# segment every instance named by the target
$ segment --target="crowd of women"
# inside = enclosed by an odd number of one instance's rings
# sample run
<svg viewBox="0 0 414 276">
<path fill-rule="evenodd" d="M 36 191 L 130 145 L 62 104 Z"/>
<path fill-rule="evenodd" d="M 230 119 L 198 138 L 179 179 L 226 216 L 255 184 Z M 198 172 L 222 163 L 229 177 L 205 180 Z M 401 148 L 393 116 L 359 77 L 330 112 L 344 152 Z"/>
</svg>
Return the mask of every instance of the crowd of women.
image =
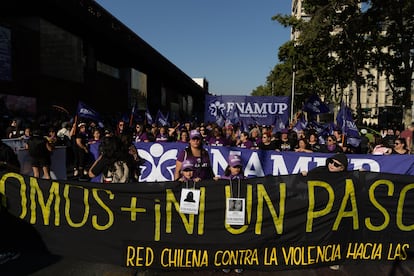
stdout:
<svg viewBox="0 0 414 276">
<path fill-rule="evenodd" d="M 49 179 L 48 170 L 50 166 L 50 153 L 55 145 L 67 146 L 67 165 L 73 167 L 73 176 L 86 181 L 93 179 L 105 179 L 101 175 L 115 159 L 119 159 L 127 163 L 129 169 L 128 173 L 130 181 L 138 181 L 139 175 L 139 167 L 142 162 L 133 144 L 141 142 L 152 142 L 163 143 L 172 142 L 187 143 L 190 149 L 194 137 L 200 137 L 200 149 L 180 153 L 178 157 L 175 179 L 178 179 L 182 161 L 195 154 L 206 167 L 208 162 L 208 154 L 201 149 L 206 145 L 280 151 L 336 153 L 387 154 L 409 154 L 411 150 L 413 127 L 409 126 L 406 130 L 388 129 L 368 137 L 366 129 L 361 129 L 361 135 L 358 147 L 347 143 L 347 138 L 340 129 L 335 129 L 323 136 L 319 135 L 316 129 L 307 128 L 298 130 L 292 127 L 275 131 L 272 126 L 260 125 L 250 126 L 248 130 L 243 130 L 237 125 L 220 126 L 215 123 L 173 122 L 168 126 L 162 126 L 155 124 L 146 124 L 139 122 L 132 123 L 126 120 L 118 120 L 110 126 L 103 127 L 90 120 L 79 120 L 75 119 L 70 122 L 51 123 L 42 134 L 38 130 L 27 126 L 21 130 L 16 120 L 12 120 L 6 131 L 6 138 L 21 138 L 29 150 L 37 144 L 41 144 L 43 151 L 34 156 L 32 164 L 34 175 L 38 176 L 42 173 Z M 99 147 L 99 151 L 91 151 L 91 147 Z M 38 136 L 43 138 L 40 142 Z M 35 152 L 32 148 L 31 152 Z"/>
</svg>

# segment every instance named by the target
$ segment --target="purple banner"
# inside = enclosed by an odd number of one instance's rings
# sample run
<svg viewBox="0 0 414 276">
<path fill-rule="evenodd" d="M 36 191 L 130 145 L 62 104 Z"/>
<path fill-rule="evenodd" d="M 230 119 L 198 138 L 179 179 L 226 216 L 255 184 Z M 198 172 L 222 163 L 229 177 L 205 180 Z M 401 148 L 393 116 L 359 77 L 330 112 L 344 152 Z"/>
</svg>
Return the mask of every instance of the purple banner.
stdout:
<svg viewBox="0 0 414 276">
<path fill-rule="evenodd" d="M 290 110 L 289 97 L 285 96 L 210 96 L 206 96 L 205 107 L 205 113 L 204 117 L 207 122 L 215 122 L 219 120 L 227 119 L 231 121 L 235 124 L 238 123 L 245 125 L 255 124 L 260 125 L 272 125 L 278 121 L 282 121 L 286 127 L 289 120 L 289 114 Z"/>
<path fill-rule="evenodd" d="M 226 167 L 229 154 L 236 154 L 241 155 L 245 176 L 249 178 L 256 177 L 261 177 L 270 175 L 277 176 L 282 175 L 297 174 L 303 171 L 308 171 L 315 167 L 325 165 L 326 158 L 333 154 L 313 153 L 279 152 L 273 151 L 244 149 L 236 147 L 225 147 L 207 146 L 206 148 L 210 154 L 211 164 L 215 175 L 223 175 Z M 177 153 L 188 145 L 181 143 L 136 143 L 139 155 L 146 161 L 141 167 L 141 172 L 140 181 L 154 182 L 173 181 Z M 349 163 L 348 170 L 359 170 L 407 175 L 414 175 L 414 155 L 388 155 L 384 156 L 355 154 L 349 154 L 348 159 Z"/>
</svg>

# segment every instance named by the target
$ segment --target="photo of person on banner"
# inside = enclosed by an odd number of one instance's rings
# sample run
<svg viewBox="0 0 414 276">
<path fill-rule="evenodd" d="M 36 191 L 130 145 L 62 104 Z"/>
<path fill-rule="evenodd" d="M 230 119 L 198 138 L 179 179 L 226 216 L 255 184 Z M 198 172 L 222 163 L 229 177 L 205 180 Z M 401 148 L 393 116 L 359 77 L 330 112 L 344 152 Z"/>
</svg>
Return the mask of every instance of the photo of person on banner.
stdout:
<svg viewBox="0 0 414 276">
<path fill-rule="evenodd" d="M 243 211 L 243 207 L 242 202 L 243 204 L 242 200 L 238 199 L 233 199 L 229 201 L 229 211 Z"/>
</svg>

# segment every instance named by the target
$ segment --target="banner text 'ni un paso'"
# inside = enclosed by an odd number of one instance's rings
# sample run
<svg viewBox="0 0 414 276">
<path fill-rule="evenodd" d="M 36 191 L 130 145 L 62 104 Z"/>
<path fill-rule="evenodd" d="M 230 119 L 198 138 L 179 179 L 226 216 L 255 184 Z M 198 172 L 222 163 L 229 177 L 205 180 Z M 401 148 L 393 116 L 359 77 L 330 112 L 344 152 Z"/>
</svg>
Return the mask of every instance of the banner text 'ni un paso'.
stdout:
<svg viewBox="0 0 414 276">
<path fill-rule="evenodd" d="M 6 196 L 9 213 L 34 229 L 51 253 L 94 261 L 111 263 L 139 269 L 205 269 L 231 267 L 243 267 L 248 269 L 273 270 L 313 267 L 348 262 L 406 260 L 413 250 L 414 232 L 414 176 L 354 171 L 345 173 L 323 174 L 310 178 L 300 175 L 274 176 L 246 179 L 240 182 L 240 195 L 235 194 L 239 184 L 223 180 L 202 181 L 194 185 L 200 192 L 198 214 L 184 214 L 180 212 L 180 202 L 181 190 L 187 185 L 176 182 L 152 182 L 129 184 L 109 184 L 37 179 L 13 173 L 1 174 L 0 192 Z M 239 197 L 245 199 L 244 225 L 230 225 L 226 223 L 226 198 Z"/>
</svg>

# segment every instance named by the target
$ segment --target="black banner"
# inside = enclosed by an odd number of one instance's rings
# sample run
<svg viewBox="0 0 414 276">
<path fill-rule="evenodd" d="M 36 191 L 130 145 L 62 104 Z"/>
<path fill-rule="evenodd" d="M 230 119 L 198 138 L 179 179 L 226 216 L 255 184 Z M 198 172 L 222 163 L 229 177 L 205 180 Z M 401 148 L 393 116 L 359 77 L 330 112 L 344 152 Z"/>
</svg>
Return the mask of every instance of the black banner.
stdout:
<svg viewBox="0 0 414 276">
<path fill-rule="evenodd" d="M 8 212 L 33 226 L 51 253 L 136 268 L 178 269 L 195 268 L 202 269 L 240 267 L 249 269 L 272 270 L 302 268 L 347 262 L 406 260 L 413 250 L 414 210 L 414 177 L 410 176 L 355 171 L 343 173 L 322 174 L 313 178 L 295 175 L 246 179 L 240 182 L 240 195 L 238 191 L 239 182 L 230 184 L 228 180 L 204 181 L 194 184 L 199 193 L 198 214 L 184 214 L 180 212 L 180 197 L 183 188 L 192 188 L 177 182 L 121 184 L 108 184 L 36 179 L 13 173 L 3 174 L 0 181 L 0 192 L 6 196 Z M 244 225 L 226 225 L 226 198 L 240 197 L 245 200 Z"/>
</svg>

